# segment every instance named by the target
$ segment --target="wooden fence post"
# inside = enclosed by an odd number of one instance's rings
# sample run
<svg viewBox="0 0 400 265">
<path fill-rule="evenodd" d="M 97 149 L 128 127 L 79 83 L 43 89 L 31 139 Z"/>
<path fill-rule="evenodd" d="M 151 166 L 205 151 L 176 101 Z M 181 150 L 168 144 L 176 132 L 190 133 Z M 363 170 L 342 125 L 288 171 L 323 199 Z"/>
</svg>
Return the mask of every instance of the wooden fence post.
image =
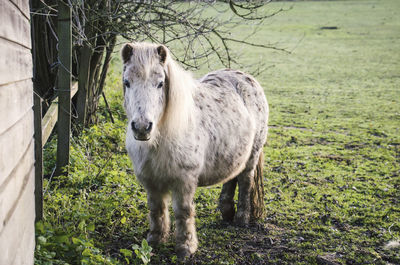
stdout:
<svg viewBox="0 0 400 265">
<path fill-rule="evenodd" d="M 42 140 L 42 101 L 39 95 L 38 96 L 34 91 L 33 95 L 34 99 L 34 132 L 35 154 L 35 215 L 36 213 L 35 221 L 42 220 L 43 216 L 43 156 L 42 145 L 43 147 Z"/>
<path fill-rule="evenodd" d="M 59 60 L 58 73 L 58 82 L 57 86 L 59 103 L 58 104 L 58 127 L 57 156 L 56 175 L 67 174 L 65 168 L 69 163 L 70 132 L 71 130 L 71 97 L 70 99 L 71 87 L 72 51 L 72 39 L 71 16 L 71 9 L 69 5 L 62 0 L 58 0 L 58 56 Z"/>
</svg>

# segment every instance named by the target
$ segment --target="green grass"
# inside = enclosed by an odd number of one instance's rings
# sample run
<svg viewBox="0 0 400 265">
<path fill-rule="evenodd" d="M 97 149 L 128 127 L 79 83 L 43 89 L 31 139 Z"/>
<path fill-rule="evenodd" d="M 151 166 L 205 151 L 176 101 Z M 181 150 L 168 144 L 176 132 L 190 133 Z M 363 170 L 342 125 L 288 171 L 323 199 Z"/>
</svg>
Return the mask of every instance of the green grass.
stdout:
<svg viewBox="0 0 400 265">
<path fill-rule="evenodd" d="M 400 264 L 399 248 L 389 249 L 383 248 L 389 241 L 400 241 L 400 2 L 396 0 L 361 0 L 357 1 L 286 2 L 272 3 L 267 9 L 292 8 L 273 17 L 253 39 L 260 43 L 274 43 L 293 52 L 289 54 L 273 50 L 247 49 L 238 45 L 237 49 L 244 53 L 243 62 L 247 64 L 265 62 L 269 67 L 257 77 L 265 89 L 270 106 L 270 130 L 265 153 L 265 170 L 264 174 L 266 217 L 258 226 L 239 228 L 222 222 L 217 209 L 217 201 L 220 187 L 198 189 L 196 199 L 199 250 L 188 264 L 325 264 L 329 260 L 342 264 Z M 148 230 L 146 195 L 132 174 L 131 165 L 124 148 L 125 116 L 121 106 L 120 61 L 115 57 L 107 83 L 107 94 L 117 123 L 111 125 L 103 105 L 100 111 L 101 122 L 73 140 L 70 176 L 52 181 L 45 195 L 45 220 L 37 225 L 36 264 L 119 264 L 140 262 L 133 252 L 132 244 L 140 245 Z M 151 258 L 153 264 L 176 262 L 173 238 L 170 242 L 153 250 Z M 46 146 L 47 170 L 50 174 L 55 147 L 54 140 Z M 243 25 L 231 34 L 241 34 L 249 25 Z M 323 26 L 337 26 L 337 30 L 322 30 Z M 207 72 L 204 68 L 194 75 Z"/>
</svg>

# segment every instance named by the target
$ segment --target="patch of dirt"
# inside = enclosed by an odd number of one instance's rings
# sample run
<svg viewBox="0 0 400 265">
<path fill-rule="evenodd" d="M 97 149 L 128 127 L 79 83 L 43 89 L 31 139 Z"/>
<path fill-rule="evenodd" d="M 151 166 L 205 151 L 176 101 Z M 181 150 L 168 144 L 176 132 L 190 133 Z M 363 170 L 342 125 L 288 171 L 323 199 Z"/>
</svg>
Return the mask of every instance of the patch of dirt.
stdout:
<svg viewBox="0 0 400 265">
<path fill-rule="evenodd" d="M 317 263 L 321 265 L 338 265 L 342 264 L 340 263 L 335 260 L 340 257 L 337 253 L 329 253 L 322 255 L 318 255 L 316 259 L 317 259 Z"/>
<path fill-rule="evenodd" d="M 215 229 L 216 233 L 233 232 L 228 242 L 206 242 L 212 245 L 200 246 L 197 252 L 193 256 L 178 264 L 229 264 L 224 262 L 224 258 L 218 250 L 222 250 L 220 246 L 224 246 L 223 251 L 236 261 L 232 264 L 249 265 L 276 264 L 276 260 L 285 260 L 285 256 L 288 252 L 292 255 L 298 255 L 300 261 L 302 254 L 299 249 L 289 246 L 290 239 L 286 238 L 284 229 L 268 223 L 264 224 L 260 223 L 251 225 L 247 227 L 238 227 L 222 221 L 221 223 L 206 225 L 208 227 L 199 228 L 197 233 L 201 233 L 203 229 Z M 165 262 L 169 259 L 166 256 L 161 258 Z"/>
<path fill-rule="evenodd" d="M 322 30 L 335 30 L 340 29 L 336 26 L 324 26 L 319 28 Z"/>
</svg>

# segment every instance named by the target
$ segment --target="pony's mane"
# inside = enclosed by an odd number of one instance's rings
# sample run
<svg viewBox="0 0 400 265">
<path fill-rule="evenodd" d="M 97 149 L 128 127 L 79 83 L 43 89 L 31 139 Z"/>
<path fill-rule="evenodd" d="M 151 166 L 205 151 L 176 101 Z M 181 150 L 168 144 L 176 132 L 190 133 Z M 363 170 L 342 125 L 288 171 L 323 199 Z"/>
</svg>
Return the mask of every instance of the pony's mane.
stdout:
<svg viewBox="0 0 400 265">
<path fill-rule="evenodd" d="M 177 62 L 174 61 L 168 49 L 164 46 L 161 47 L 166 51 L 164 66 L 168 83 L 168 89 L 166 109 L 161 122 L 161 127 L 168 134 L 164 136 L 176 136 L 188 129 L 193 121 L 194 105 L 193 94 L 197 85 L 196 81 L 191 74 L 180 67 Z M 149 43 L 132 43 L 133 51 L 131 61 L 143 66 L 141 70 L 146 72 L 147 74 L 153 64 L 160 63 L 160 56 L 158 53 L 158 49 L 160 45 Z"/>
<path fill-rule="evenodd" d="M 169 85 L 169 90 L 167 103 L 165 117 L 165 123 L 164 125 L 167 131 L 171 135 L 175 135 L 188 129 L 193 121 L 194 107 L 195 105 L 193 95 L 195 89 L 197 85 L 195 80 L 190 73 L 184 70 L 169 56 L 166 62 L 167 70 L 167 74 Z"/>
</svg>

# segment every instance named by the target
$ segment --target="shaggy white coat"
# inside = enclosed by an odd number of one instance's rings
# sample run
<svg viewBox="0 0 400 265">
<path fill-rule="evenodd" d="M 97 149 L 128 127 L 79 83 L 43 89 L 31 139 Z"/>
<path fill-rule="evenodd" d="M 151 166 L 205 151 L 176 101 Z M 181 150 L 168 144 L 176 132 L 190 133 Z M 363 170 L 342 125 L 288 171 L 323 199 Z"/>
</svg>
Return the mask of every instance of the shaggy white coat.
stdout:
<svg viewBox="0 0 400 265">
<path fill-rule="evenodd" d="M 176 221 L 176 248 L 179 256 L 186 256 L 195 252 L 197 248 L 197 238 L 195 228 L 193 195 L 197 186 L 204 186 L 230 181 L 224 185 L 220 200 L 220 208 L 225 219 L 230 219 L 234 212 L 233 197 L 237 182 L 239 187 L 239 197 L 235 221 L 239 223 L 248 223 L 250 218 L 250 195 L 253 183 L 254 172 L 266 140 L 268 117 L 268 105 L 262 88 L 254 78 L 242 72 L 228 69 L 211 72 L 199 80 L 195 80 L 190 73 L 186 72 L 172 59 L 166 46 L 146 43 L 129 43 L 124 46 L 121 52 L 124 63 L 123 77 L 125 85 L 125 98 L 124 105 L 128 119 L 126 139 L 126 147 L 134 167 L 134 172 L 147 191 L 150 214 L 150 230 L 147 240 L 151 243 L 166 241 L 169 231 L 169 217 L 168 208 L 169 194 L 172 193 L 173 205 Z M 132 129 L 132 122 L 153 125 L 147 141 L 140 141 Z"/>
</svg>

